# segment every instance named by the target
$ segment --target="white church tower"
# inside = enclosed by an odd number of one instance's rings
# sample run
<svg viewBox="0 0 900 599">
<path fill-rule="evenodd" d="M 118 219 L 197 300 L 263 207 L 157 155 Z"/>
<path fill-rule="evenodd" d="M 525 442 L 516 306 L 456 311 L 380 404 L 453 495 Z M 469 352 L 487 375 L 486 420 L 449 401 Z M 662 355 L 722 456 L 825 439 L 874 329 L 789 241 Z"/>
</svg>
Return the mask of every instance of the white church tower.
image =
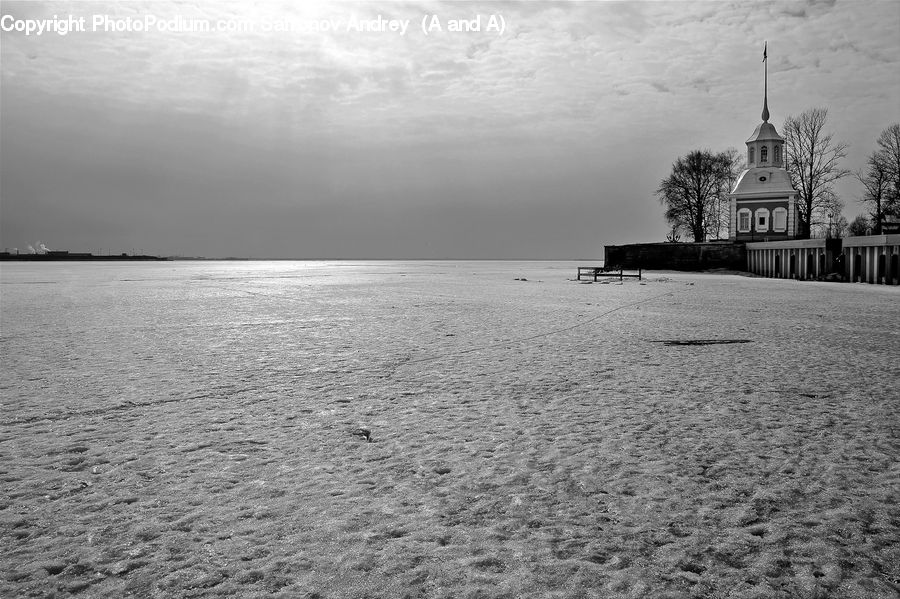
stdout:
<svg viewBox="0 0 900 599">
<path fill-rule="evenodd" d="M 792 186 L 784 164 L 784 140 L 769 121 L 767 101 L 767 43 L 763 60 L 765 66 L 764 103 L 761 122 L 747 141 L 747 169 L 743 171 L 730 195 L 730 214 L 729 239 L 741 242 L 788 240 L 796 236 L 798 222 L 797 203 L 798 193 Z"/>
</svg>

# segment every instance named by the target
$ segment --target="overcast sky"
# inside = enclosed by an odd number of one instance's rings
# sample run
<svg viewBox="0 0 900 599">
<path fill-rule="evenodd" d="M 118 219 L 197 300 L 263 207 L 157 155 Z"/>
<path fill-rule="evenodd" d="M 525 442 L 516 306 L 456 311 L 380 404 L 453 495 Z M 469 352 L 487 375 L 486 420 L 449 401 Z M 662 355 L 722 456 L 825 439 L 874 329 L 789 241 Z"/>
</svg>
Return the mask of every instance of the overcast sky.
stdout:
<svg viewBox="0 0 900 599">
<path fill-rule="evenodd" d="M 768 39 L 770 120 L 781 130 L 785 117 L 815 106 L 828 107 L 831 130 L 851 146 L 844 167 L 860 169 L 881 131 L 900 119 L 900 5 L 899 1 L 780 2 L 619 2 L 529 3 L 426 2 L 304 3 L 302 10 L 287 2 L 1 2 L 7 29 L 28 19 L 85 17 L 85 32 L 0 32 L 0 246 L 24 248 L 39 241 L 54 249 L 265 258 L 509 258 L 560 259 L 600 257 L 604 244 L 663 240 L 667 229 L 654 191 L 677 157 L 697 148 L 741 148 L 760 120 L 763 82 L 762 45 Z M 93 31 L 95 16 L 119 25 L 158 18 L 174 31 Z M 347 31 L 359 20 L 379 17 L 409 21 L 407 31 Z M 839 188 L 848 219 L 859 213 L 860 186 L 849 178 Z M 480 17 L 481 31 L 451 32 L 450 20 Z M 195 19 L 242 31 L 191 31 Z M 443 30 L 422 31 L 422 19 L 436 17 Z M 339 30 L 317 33 L 324 19 Z M 492 14 L 503 31 L 488 30 Z M 295 31 L 269 31 L 287 24 Z"/>
</svg>

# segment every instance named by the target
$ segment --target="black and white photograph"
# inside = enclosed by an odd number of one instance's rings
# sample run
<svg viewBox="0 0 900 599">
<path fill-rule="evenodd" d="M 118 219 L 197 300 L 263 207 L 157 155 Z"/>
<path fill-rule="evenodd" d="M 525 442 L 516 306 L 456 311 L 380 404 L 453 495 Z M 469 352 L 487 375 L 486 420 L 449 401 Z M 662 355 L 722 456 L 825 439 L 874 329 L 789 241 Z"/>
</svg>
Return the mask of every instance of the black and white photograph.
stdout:
<svg viewBox="0 0 900 599">
<path fill-rule="evenodd" d="M 900 0 L 354 0 L 0 0 L 0 598 L 554 599 L 898 599 L 900 588 Z"/>
</svg>

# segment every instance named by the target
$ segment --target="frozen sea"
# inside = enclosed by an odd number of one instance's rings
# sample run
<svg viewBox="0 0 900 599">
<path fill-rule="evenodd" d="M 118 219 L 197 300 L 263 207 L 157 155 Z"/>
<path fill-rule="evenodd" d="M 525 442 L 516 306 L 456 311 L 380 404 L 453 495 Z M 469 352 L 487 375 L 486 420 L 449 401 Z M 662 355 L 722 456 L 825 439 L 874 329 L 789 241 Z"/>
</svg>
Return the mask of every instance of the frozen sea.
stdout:
<svg viewBox="0 0 900 599">
<path fill-rule="evenodd" d="M 529 321 L 561 300 L 512 279 L 538 276 L 563 281 L 574 274 L 574 263 L 452 262 L 203 262 L 147 263 L 5 263 L 2 268 L 2 320 L 3 390 L 16 395 L 15 410 L 19 417 L 103 409 L 129 402 L 152 403 L 198 395 L 226 401 L 246 393 L 260 401 L 272 394 L 319 392 L 326 373 L 349 382 L 356 376 L 384 374 L 407 360 L 511 338 L 529 329 Z M 560 313 L 564 325 L 576 314 Z"/>
<path fill-rule="evenodd" d="M 0 275 L 0 596 L 21 597 L 596 597 L 895 597 L 900 589 L 900 441 L 897 357 L 900 351 L 900 289 L 860 284 L 816 283 L 696 273 L 648 273 L 643 281 L 575 282 L 576 262 L 433 262 L 287 262 L 3 263 Z"/>
</svg>

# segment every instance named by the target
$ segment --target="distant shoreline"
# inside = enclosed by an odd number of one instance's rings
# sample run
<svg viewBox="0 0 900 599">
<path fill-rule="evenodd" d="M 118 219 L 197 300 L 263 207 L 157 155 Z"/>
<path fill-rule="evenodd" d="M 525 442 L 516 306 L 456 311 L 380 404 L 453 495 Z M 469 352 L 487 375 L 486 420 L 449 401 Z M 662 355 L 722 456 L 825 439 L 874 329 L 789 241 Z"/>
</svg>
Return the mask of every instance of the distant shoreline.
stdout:
<svg viewBox="0 0 900 599">
<path fill-rule="evenodd" d="M 110 255 L 106 256 L 89 254 L 50 253 L 42 254 L 12 254 L 4 252 L 0 254 L 0 261 L 26 261 L 30 262 L 71 261 L 166 261 L 171 260 L 171 258 L 148 255 Z"/>
</svg>

